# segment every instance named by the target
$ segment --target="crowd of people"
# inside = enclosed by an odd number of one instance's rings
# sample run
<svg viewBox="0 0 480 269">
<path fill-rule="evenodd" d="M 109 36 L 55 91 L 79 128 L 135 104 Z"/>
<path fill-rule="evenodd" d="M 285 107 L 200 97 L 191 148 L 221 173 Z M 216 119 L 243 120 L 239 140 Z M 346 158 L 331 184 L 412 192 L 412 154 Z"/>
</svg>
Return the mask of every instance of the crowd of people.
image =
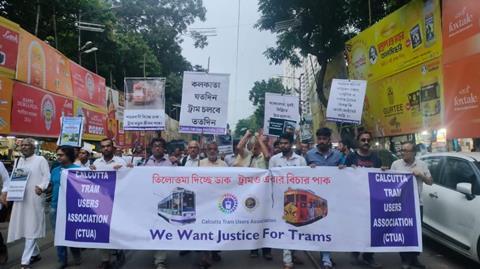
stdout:
<svg viewBox="0 0 480 269">
<path fill-rule="evenodd" d="M 203 145 L 196 141 L 189 141 L 185 154 L 179 149 L 167 155 L 167 142 L 162 138 L 153 138 L 147 148 L 149 155 L 145 155 L 145 149 L 141 146 L 136 147 L 132 156 L 122 157 L 122 152 L 117 150 L 112 140 L 106 138 L 100 142 L 102 156 L 91 163 L 92 149 L 61 146 L 56 150 L 57 164 L 51 169 L 44 157 L 34 155 L 36 143 L 32 138 L 23 139 L 21 143 L 22 156 L 15 161 L 14 169 L 23 169 L 30 174 L 27 184 L 24 199 L 20 202 L 6 202 L 9 183 L 8 171 L 0 164 L 0 172 L 3 182 L 2 192 L 0 202 L 4 208 L 12 208 L 8 232 L 7 243 L 25 238 L 25 244 L 21 260 L 21 268 L 28 269 L 41 258 L 37 239 L 44 237 L 46 232 L 46 214 L 44 204 L 45 192 L 51 192 L 49 216 L 54 231 L 55 227 L 56 214 L 60 184 L 60 177 L 63 170 L 82 167 L 94 170 L 104 170 L 138 166 L 235 167 L 267 168 L 293 166 L 309 166 L 313 168 L 321 166 L 334 166 L 339 168 L 352 167 L 356 169 L 367 167 L 407 171 L 412 172 L 416 177 L 420 196 L 423 183 L 432 184 L 432 178 L 426 164 L 422 161 L 415 158 L 415 144 L 407 141 L 402 144 L 402 159 L 396 160 L 390 167 L 383 165 L 377 153 L 371 149 L 372 135 L 366 131 L 360 132 L 357 137 L 357 146 L 354 151 L 345 141 L 339 141 L 337 148 L 332 148 L 332 131 L 327 128 L 319 128 L 316 133 L 316 146 L 306 143 L 297 143 L 295 148 L 294 136 L 290 133 L 283 134 L 270 147 L 267 138 L 261 130 L 255 133 L 248 130 L 242 138 L 234 143 L 234 153 L 221 157 L 217 144 L 213 141 Z M 195 252 L 181 251 L 180 255 L 191 255 L 194 263 L 200 268 L 208 268 L 222 259 L 220 251 L 199 251 Z M 70 247 L 71 261 L 66 247 L 57 246 L 58 268 L 66 268 L 69 261 L 79 266 L 82 261 L 82 250 Z M 123 262 L 125 258 L 124 252 L 120 250 L 101 249 L 99 269 L 112 268 L 112 262 Z M 380 268 L 383 266 L 376 262 L 374 253 L 352 253 L 353 262 L 373 268 Z M 418 259 L 419 253 L 400 253 L 402 268 L 426 268 Z M 283 269 L 290 269 L 303 262 L 295 255 L 294 250 L 283 250 Z M 154 268 L 161 269 L 167 268 L 167 251 L 158 250 L 153 253 Z M 261 255 L 265 260 L 273 260 L 271 248 L 264 248 L 250 251 L 250 258 L 257 258 Z M 327 269 L 335 267 L 331 253 L 325 251 L 320 254 L 322 267 Z M 0 262 L 5 262 L 7 249 L 0 233 Z"/>
</svg>

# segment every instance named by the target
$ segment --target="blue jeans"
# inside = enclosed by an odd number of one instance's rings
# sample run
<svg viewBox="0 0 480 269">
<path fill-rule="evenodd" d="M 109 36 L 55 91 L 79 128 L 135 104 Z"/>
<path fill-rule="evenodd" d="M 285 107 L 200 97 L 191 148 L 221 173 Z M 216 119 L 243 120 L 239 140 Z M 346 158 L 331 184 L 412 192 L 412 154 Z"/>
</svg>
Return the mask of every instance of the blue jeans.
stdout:
<svg viewBox="0 0 480 269">
<path fill-rule="evenodd" d="M 67 265 L 67 257 L 68 259 L 67 251 L 67 247 L 63 246 L 56 246 L 57 258 L 59 263 L 62 264 Z M 50 208 L 50 218 L 53 231 L 55 232 L 56 222 L 56 209 L 52 208 Z M 76 248 L 70 248 L 71 253 L 76 256 L 81 254 L 80 249 Z"/>
</svg>

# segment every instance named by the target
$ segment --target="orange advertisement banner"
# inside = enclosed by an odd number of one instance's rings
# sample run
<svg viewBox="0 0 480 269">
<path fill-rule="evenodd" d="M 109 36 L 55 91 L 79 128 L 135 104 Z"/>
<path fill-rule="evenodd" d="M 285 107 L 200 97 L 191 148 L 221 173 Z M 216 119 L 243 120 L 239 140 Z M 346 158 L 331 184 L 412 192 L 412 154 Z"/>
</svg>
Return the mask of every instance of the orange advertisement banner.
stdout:
<svg viewBox="0 0 480 269">
<path fill-rule="evenodd" d="M 70 60 L 55 49 L 28 32 L 22 29 L 20 33 L 19 55 L 18 59 L 16 79 L 26 83 L 61 95 L 70 97 L 73 95 L 72 86 L 72 81 L 70 71 Z"/>
<path fill-rule="evenodd" d="M 476 0 L 443 0 L 443 13 L 442 17 L 443 27 L 444 57 L 444 63 L 449 63 L 475 54 L 480 53 L 480 1 Z"/>
<path fill-rule="evenodd" d="M 6 76 L 10 78 L 14 78 L 17 62 L 19 39 L 19 33 L 20 27 L 16 24 L 0 16 L 0 75 Z"/>
<path fill-rule="evenodd" d="M 0 134 L 10 134 L 10 127 L 11 123 L 10 119 L 11 115 L 12 97 L 13 85 L 13 81 L 10 79 L 4 77 L 0 77 Z"/>
<path fill-rule="evenodd" d="M 80 116 L 84 117 L 83 139 L 86 140 L 97 141 L 101 140 L 107 136 L 107 115 L 104 109 L 84 103 L 79 101 L 75 101 L 74 108 L 75 116 Z"/>
<path fill-rule="evenodd" d="M 444 65 L 445 83 L 445 120 L 447 131 L 447 136 L 449 139 L 454 138 L 463 138 L 480 137 L 480 53 L 473 56 L 464 58 L 458 61 Z"/>
</svg>

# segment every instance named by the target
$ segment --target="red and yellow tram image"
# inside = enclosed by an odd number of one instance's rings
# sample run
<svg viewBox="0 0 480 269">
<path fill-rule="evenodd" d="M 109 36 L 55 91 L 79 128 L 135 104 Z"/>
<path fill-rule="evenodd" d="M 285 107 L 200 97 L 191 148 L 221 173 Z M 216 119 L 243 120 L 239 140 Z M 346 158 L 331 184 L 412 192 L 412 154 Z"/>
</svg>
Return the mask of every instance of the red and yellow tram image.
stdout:
<svg viewBox="0 0 480 269">
<path fill-rule="evenodd" d="M 328 212 L 328 204 L 326 200 L 317 195 L 311 190 L 295 189 L 288 188 L 288 190 L 284 192 L 284 214 L 283 219 L 288 223 L 295 226 L 302 226 L 310 224 L 327 216 Z"/>
<path fill-rule="evenodd" d="M 158 204 L 158 215 L 163 218 L 167 221 L 171 223 L 181 224 L 185 224 L 192 223 L 196 221 L 195 194 L 194 192 L 186 189 L 177 187 L 178 188 L 173 189 L 170 195 L 161 200 Z"/>
</svg>

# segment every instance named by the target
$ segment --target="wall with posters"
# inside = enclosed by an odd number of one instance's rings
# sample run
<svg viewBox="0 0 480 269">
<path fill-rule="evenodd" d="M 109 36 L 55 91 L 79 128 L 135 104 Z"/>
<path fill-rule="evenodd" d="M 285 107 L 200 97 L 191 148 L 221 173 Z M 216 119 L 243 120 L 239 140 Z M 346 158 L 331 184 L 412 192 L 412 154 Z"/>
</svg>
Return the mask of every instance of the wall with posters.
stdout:
<svg viewBox="0 0 480 269">
<path fill-rule="evenodd" d="M 12 98 L 13 82 L 11 79 L 4 77 L 0 77 L 0 134 L 10 134 L 10 127 L 11 123 L 10 118 L 11 118 Z"/>
<path fill-rule="evenodd" d="M 16 24 L 0 16 L 0 75 L 5 76 L 12 78 L 15 76 L 16 67 L 17 63 L 18 49 L 20 37 L 19 33 L 20 27 Z"/>
<path fill-rule="evenodd" d="M 350 40 L 346 44 L 349 67 L 349 76 L 353 79 L 363 79 L 371 81 L 377 80 L 440 56 L 442 52 L 442 43 L 440 17 L 440 7 L 439 0 L 414 0 L 386 17 L 371 27 L 362 32 Z"/>
<path fill-rule="evenodd" d="M 480 137 L 480 44 L 480 3 L 476 0 L 465 0 L 461 1 L 443 0 L 443 24 L 444 50 L 443 67 L 445 87 L 445 121 L 448 138 L 459 138 Z"/>
<path fill-rule="evenodd" d="M 57 137 L 60 132 L 60 118 L 62 115 L 69 116 L 73 116 L 73 100 L 45 91 L 33 86 L 19 82 L 14 82 L 13 90 L 11 120 L 16 123 L 11 125 L 11 131 L 13 134 L 26 135 L 35 135 L 43 137 Z"/>
<path fill-rule="evenodd" d="M 102 77 L 92 72 L 91 72 L 72 61 L 70 61 L 70 67 L 72 79 L 73 88 L 73 92 L 76 98 L 84 102 L 104 108 L 106 107 L 106 92 L 105 79 Z"/>
<path fill-rule="evenodd" d="M 81 116 L 85 118 L 84 122 L 83 135 L 83 140 L 88 140 L 99 141 L 106 137 L 107 131 L 107 115 L 105 111 L 95 106 L 90 105 L 76 100 L 74 108 L 75 116 Z"/>
<path fill-rule="evenodd" d="M 69 59 L 55 49 L 33 35 L 22 29 L 20 32 L 20 38 L 19 53 L 17 67 L 16 79 L 31 85 L 59 94 L 69 97 L 73 96 Z"/>
<path fill-rule="evenodd" d="M 441 64 L 440 59 L 436 59 L 419 65 L 389 77 L 370 83 L 367 90 L 364 107 L 363 121 L 366 128 L 374 133 L 376 137 L 392 136 L 416 132 L 427 129 L 436 129 L 442 126 L 443 94 Z"/>
</svg>

